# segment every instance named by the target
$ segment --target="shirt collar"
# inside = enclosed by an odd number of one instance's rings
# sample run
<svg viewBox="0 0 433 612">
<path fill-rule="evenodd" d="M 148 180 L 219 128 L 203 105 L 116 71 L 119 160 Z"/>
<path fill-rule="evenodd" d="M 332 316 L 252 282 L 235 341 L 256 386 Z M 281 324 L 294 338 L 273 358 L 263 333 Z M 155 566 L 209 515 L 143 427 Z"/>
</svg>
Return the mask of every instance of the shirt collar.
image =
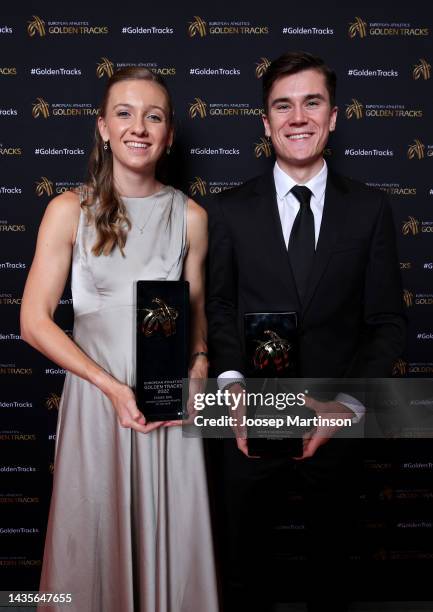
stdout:
<svg viewBox="0 0 433 612">
<path fill-rule="evenodd" d="M 279 198 L 284 198 L 287 194 L 297 182 L 280 168 L 277 162 L 275 162 L 273 173 L 276 191 Z M 305 184 L 311 191 L 316 200 L 320 200 L 323 196 L 325 191 L 328 172 L 326 161 L 323 159 L 323 165 L 319 172 L 314 176 Z"/>
</svg>

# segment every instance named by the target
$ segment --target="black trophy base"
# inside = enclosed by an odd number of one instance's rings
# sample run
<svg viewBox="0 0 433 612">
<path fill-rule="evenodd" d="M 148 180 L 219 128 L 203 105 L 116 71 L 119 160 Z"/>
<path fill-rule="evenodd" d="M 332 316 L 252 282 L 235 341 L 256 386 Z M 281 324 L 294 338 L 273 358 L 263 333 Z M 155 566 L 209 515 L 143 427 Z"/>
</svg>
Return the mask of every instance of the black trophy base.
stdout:
<svg viewBox="0 0 433 612">
<path fill-rule="evenodd" d="M 255 438 L 248 438 L 248 453 L 252 456 L 258 456 L 264 458 L 282 458 L 301 457 L 303 453 L 303 442 L 302 438 L 290 438 L 292 437 L 275 439 L 269 438 L 253 437 Z"/>
</svg>

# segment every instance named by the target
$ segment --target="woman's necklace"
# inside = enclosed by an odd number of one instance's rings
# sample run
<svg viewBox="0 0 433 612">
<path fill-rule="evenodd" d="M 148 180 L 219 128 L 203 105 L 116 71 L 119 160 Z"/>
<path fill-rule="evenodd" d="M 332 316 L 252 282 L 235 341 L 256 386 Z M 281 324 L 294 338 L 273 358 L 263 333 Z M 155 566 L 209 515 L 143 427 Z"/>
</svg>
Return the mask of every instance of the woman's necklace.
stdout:
<svg viewBox="0 0 433 612">
<path fill-rule="evenodd" d="M 143 234 L 143 232 L 152 215 L 155 208 L 157 202 L 157 198 L 154 198 L 154 201 L 150 212 L 144 222 L 141 226 L 137 224 L 137 226 L 136 226 L 140 233 L 141 234 Z M 145 205 L 142 205 L 142 206 L 146 208 Z"/>
</svg>

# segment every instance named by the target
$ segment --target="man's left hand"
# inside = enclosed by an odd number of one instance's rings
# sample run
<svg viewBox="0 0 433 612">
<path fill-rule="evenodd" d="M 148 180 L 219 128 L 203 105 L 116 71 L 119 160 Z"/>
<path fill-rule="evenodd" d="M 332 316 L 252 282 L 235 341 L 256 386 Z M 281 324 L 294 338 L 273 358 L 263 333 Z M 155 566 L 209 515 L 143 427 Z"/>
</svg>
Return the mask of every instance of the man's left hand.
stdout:
<svg viewBox="0 0 433 612">
<path fill-rule="evenodd" d="M 303 437 L 303 452 L 302 456 L 293 458 L 299 460 L 305 459 L 313 456 L 319 447 L 328 442 L 342 427 L 340 426 L 319 426 L 306 433 Z M 352 418 L 355 416 L 353 411 L 340 402 L 334 401 L 323 402 L 316 400 L 311 397 L 305 396 L 305 406 L 316 412 L 316 416 L 329 419 L 346 418 Z"/>
</svg>

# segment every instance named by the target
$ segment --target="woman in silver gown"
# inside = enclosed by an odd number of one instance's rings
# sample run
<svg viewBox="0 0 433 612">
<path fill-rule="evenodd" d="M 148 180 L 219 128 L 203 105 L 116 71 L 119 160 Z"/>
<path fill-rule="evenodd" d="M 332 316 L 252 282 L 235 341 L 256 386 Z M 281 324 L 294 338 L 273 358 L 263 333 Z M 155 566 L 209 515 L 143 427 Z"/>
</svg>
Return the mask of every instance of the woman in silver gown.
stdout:
<svg viewBox="0 0 433 612">
<path fill-rule="evenodd" d="M 173 138 L 173 114 L 169 94 L 163 82 L 146 68 L 129 68 L 117 72 L 109 80 L 95 131 L 95 145 L 90 159 L 88 183 L 78 193 L 66 192 L 50 201 L 40 226 L 35 256 L 25 287 L 21 313 L 21 331 L 23 339 L 68 371 L 60 404 L 57 428 L 53 490 L 45 545 L 40 591 L 71 594 L 73 604 L 46 608 L 41 602 L 38 609 L 96 612 L 217 612 L 218 606 L 203 450 L 199 438 L 183 438 L 179 423 L 147 423 L 135 401 L 134 388 L 133 338 L 135 334 L 133 285 L 135 280 L 178 280 L 181 276 L 190 283 L 191 345 L 190 378 L 199 379 L 207 376 L 206 323 L 204 312 L 204 263 L 207 246 L 207 220 L 205 211 L 183 193 L 156 180 L 156 165 L 171 146 Z M 71 268 L 74 323 L 73 340 L 52 319 Z"/>
</svg>

